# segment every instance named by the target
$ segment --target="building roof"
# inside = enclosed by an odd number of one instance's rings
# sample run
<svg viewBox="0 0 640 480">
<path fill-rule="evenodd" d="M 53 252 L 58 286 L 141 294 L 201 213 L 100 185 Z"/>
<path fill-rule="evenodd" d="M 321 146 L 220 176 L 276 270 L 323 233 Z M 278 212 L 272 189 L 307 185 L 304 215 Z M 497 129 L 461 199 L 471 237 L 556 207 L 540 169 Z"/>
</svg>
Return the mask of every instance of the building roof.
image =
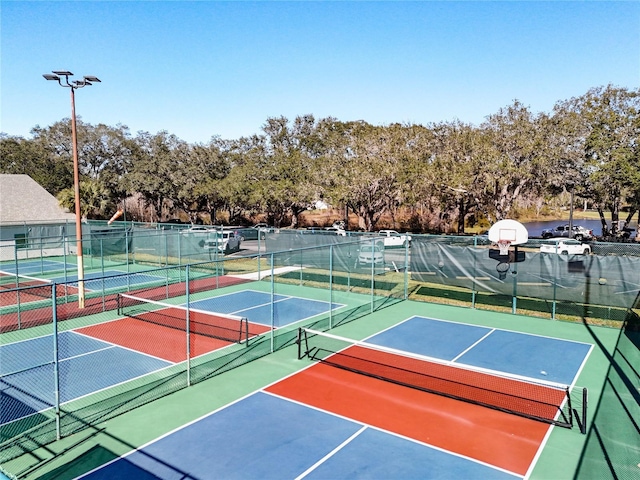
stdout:
<svg viewBox="0 0 640 480">
<path fill-rule="evenodd" d="M 58 200 L 29 176 L 24 174 L 0 174 L 0 224 L 20 222 L 25 222 L 71 220 L 75 219 L 75 215 L 59 205 Z"/>
</svg>

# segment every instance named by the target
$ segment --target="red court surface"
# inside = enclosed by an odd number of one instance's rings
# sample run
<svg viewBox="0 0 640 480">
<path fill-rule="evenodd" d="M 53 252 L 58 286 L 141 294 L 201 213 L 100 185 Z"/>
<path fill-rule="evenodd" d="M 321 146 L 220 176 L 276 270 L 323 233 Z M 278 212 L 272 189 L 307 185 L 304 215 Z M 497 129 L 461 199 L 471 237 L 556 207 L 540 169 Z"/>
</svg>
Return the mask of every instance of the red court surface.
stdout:
<svg viewBox="0 0 640 480">
<path fill-rule="evenodd" d="M 44 285 L 36 283 L 32 284 L 28 283 L 20 283 L 21 290 L 16 290 L 15 285 L 4 285 L 0 286 L 0 306 L 9 306 L 45 300 L 51 300 L 52 285 Z M 56 297 L 64 297 L 67 295 L 75 295 L 78 291 L 76 287 L 64 285 L 56 285 Z"/>
<path fill-rule="evenodd" d="M 117 320 L 78 329 L 74 331 L 92 337 L 176 363 L 186 360 L 186 332 L 173 328 L 153 324 L 132 318 L 124 318 Z M 202 335 L 190 333 L 190 356 L 193 358 L 230 345 L 234 342 L 217 339 Z M 256 329 L 266 331 L 270 329 L 267 327 L 251 325 L 250 334 L 256 334 Z"/>
<path fill-rule="evenodd" d="M 316 364 L 267 388 L 266 391 L 388 431 L 396 433 L 503 469 L 524 476 L 530 467 L 551 425 L 480 406 L 424 392 L 330 366 L 325 364 Z"/>
</svg>

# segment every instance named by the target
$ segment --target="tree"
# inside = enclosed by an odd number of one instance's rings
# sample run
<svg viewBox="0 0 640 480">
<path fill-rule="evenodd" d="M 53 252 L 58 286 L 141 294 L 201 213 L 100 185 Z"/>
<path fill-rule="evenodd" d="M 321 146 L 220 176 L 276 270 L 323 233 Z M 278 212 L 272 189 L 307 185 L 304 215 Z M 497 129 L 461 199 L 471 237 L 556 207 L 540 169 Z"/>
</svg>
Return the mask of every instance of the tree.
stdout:
<svg viewBox="0 0 640 480">
<path fill-rule="evenodd" d="M 163 131 L 154 135 L 144 132 L 139 132 L 136 138 L 138 146 L 136 158 L 126 179 L 130 195 L 138 192 L 142 193 L 147 201 L 149 206 L 153 207 L 154 214 L 152 220 L 161 220 L 167 216 L 166 209 L 172 208 L 172 201 L 179 198 L 179 190 L 186 181 L 193 181 L 182 178 L 184 162 L 188 155 L 188 145 L 177 137 Z M 190 215 L 192 221 L 195 219 Z"/>
<path fill-rule="evenodd" d="M 477 181 L 483 186 L 482 201 L 486 207 L 488 216 L 491 222 L 508 218 L 518 199 L 524 194 L 531 196 L 541 194 L 545 185 L 546 167 L 545 157 L 541 153 L 545 144 L 544 131 L 541 127 L 541 116 L 533 115 L 528 108 L 516 100 L 513 104 L 488 117 L 487 121 L 480 127 L 490 145 L 482 164 L 482 170 L 477 172 Z"/>
<path fill-rule="evenodd" d="M 263 128 L 264 135 L 241 139 L 236 145 L 234 166 L 227 182 L 227 191 L 239 201 L 241 195 L 247 207 L 255 210 L 259 208 L 266 212 L 269 220 L 278 226 L 289 218 L 291 227 L 297 226 L 299 215 L 322 195 L 317 183 L 312 180 L 316 167 L 316 161 L 311 153 L 310 144 L 315 126 L 314 116 L 296 117 L 292 126 L 286 117 L 268 118 Z"/>
<path fill-rule="evenodd" d="M 406 132 L 401 125 L 396 124 L 390 127 L 376 127 L 362 121 L 342 123 L 337 121 L 334 125 L 324 125 L 324 128 L 330 127 L 331 145 L 322 159 L 324 165 L 323 172 L 332 172 L 325 181 L 330 196 L 339 199 L 359 217 L 359 227 L 371 232 L 383 213 L 402 204 L 405 189 L 400 179 L 406 177 L 402 172 L 408 163 Z"/>
<path fill-rule="evenodd" d="M 591 89 L 583 96 L 561 103 L 559 108 L 576 114 L 580 121 L 585 165 L 588 170 L 588 191 L 599 213 L 603 229 L 603 235 L 617 236 L 622 201 L 626 199 L 637 208 L 640 189 L 640 154 L 638 144 L 640 133 L 640 90 L 630 90 L 610 85 Z M 611 213 L 611 226 L 607 227 L 607 222 L 604 213 L 606 209 Z"/>
<path fill-rule="evenodd" d="M 81 215 L 86 218 L 93 219 L 101 219 L 112 216 L 116 209 L 116 205 L 112 199 L 111 192 L 107 186 L 95 179 L 88 179 L 80 182 L 79 186 L 80 194 L 80 203 Z M 75 188 L 68 188 L 61 191 L 57 196 L 59 203 L 71 211 L 75 210 Z"/>
<path fill-rule="evenodd" d="M 434 149 L 429 164 L 431 171 L 431 181 L 430 190 L 440 203 L 441 209 L 445 216 L 456 215 L 457 233 L 465 233 L 465 219 L 475 213 L 484 199 L 484 183 L 479 181 L 482 176 L 487 150 L 486 138 L 481 131 L 469 124 L 455 121 L 433 126 L 434 138 Z"/>
<path fill-rule="evenodd" d="M 79 130 L 78 142 L 79 146 L 79 158 L 81 162 L 84 176 L 88 177 L 104 186 L 103 191 L 108 192 L 108 197 L 112 203 L 117 203 L 126 196 L 127 187 L 124 178 L 131 169 L 136 156 L 137 146 L 129 131 L 128 127 L 121 125 L 111 127 L 101 124 L 94 126 L 83 124 L 83 128 Z"/>
<path fill-rule="evenodd" d="M 46 143 L 39 139 L 29 140 L 19 137 L 12 137 L 2 134 L 0 138 L 0 172 L 7 174 L 27 174 L 50 193 L 55 195 L 62 190 L 73 185 L 72 159 L 61 158 L 51 154 L 51 150 L 47 148 Z"/>
</svg>

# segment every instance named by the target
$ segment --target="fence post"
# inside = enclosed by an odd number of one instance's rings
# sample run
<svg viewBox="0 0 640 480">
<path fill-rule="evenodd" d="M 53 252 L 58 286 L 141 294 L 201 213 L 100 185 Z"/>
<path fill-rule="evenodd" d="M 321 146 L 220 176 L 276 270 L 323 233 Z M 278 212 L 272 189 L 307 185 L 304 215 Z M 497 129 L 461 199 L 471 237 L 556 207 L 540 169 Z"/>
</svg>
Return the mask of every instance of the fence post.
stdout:
<svg viewBox="0 0 640 480">
<path fill-rule="evenodd" d="M 58 340 L 57 308 L 57 290 L 56 283 L 52 282 L 52 288 L 51 292 L 52 298 L 52 315 L 53 337 L 53 346 L 54 356 L 53 360 L 54 364 L 54 403 L 56 427 L 56 437 L 59 441 L 61 437 L 60 406 L 60 396 L 59 373 L 59 363 Z"/>
<path fill-rule="evenodd" d="M 370 306 L 370 312 L 373 313 L 374 309 L 374 305 L 375 281 L 374 283 L 375 275 L 375 247 L 376 245 L 374 240 L 371 240 L 371 290 L 370 295 L 371 293 Z"/>
<path fill-rule="evenodd" d="M 409 263 L 409 241 L 407 240 L 405 244 L 405 251 L 404 274 L 404 300 L 408 300 L 408 283 L 409 277 L 408 279 Z"/>
<path fill-rule="evenodd" d="M 271 296 L 270 309 L 271 323 L 270 346 L 271 352 L 274 352 L 274 342 L 275 320 L 275 312 L 274 308 L 275 294 L 274 269 L 274 253 L 270 253 L 271 273 L 270 278 Z"/>
<path fill-rule="evenodd" d="M 164 241 L 165 262 L 165 265 L 168 266 L 169 264 L 169 258 L 168 243 L 168 239 L 166 235 L 163 235 Z"/>
<path fill-rule="evenodd" d="M 477 268 L 477 260 L 478 254 L 477 245 L 478 247 L 477 240 L 477 236 L 474 236 L 473 255 L 474 260 L 474 264 L 473 271 L 474 281 L 472 281 L 472 293 L 471 308 L 476 308 L 476 288 Z"/>
<path fill-rule="evenodd" d="M 128 242 L 128 233 L 126 225 L 126 219 L 125 221 L 125 226 L 124 224 L 125 230 L 125 252 L 127 269 L 127 273 L 131 272 L 130 271 L 129 247 Z"/>
<path fill-rule="evenodd" d="M 185 268 L 186 284 L 186 289 L 185 293 L 186 297 L 186 370 L 187 386 L 191 386 L 190 369 L 190 292 L 189 283 L 190 273 L 189 264 L 187 264 Z"/>
<path fill-rule="evenodd" d="M 329 309 L 330 307 L 329 316 L 329 329 L 333 329 L 333 287 L 332 289 L 333 283 L 333 257 L 334 245 L 331 245 L 329 252 L 330 257 L 329 262 Z"/>
<path fill-rule="evenodd" d="M 556 320 L 557 293 L 557 288 L 558 280 L 557 275 L 559 270 L 559 266 L 558 264 L 559 260 L 559 256 L 560 255 L 556 254 L 554 259 L 553 268 L 553 291 L 552 312 L 551 320 Z"/>
</svg>

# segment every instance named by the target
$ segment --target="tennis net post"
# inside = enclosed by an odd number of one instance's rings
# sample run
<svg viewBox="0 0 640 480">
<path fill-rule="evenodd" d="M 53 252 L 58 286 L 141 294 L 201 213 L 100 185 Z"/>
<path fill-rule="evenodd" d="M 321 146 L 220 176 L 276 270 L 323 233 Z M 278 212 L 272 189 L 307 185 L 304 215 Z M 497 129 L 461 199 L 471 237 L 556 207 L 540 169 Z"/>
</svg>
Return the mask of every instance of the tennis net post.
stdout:
<svg viewBox="0 0 640 480">
<path fill-rule="evenodd" d="M 581 433 L 586 433 L 586 413 L 587 389 L 583 387 L 574 387 L 493 371 L 471 367 L 334 335 L 309 329 L 300 328 L 298 334 L 298 359 L 306 358 L 349 371 L 429 393 L 443 396 L 566 428 L 572 428 L 577 423 Z"/>
</svg>

